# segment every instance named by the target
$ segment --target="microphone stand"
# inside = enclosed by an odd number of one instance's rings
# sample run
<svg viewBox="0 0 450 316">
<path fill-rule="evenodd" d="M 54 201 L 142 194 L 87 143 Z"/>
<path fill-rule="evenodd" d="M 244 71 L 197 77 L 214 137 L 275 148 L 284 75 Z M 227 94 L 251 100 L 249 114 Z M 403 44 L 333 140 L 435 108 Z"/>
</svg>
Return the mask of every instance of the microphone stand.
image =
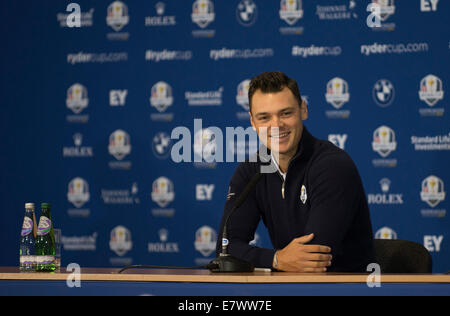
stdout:
<svg viewBox="0 0 450 316">
<path fill-rule="evenodd" d="M 241 205 L 245 201 L 247 197 L 250 192 L 261 178 L 263 174 L 257 172 L 253 177 L 239 197 L 236 201 L 235 205 L 229 213 L 225 221 L 223 230 L 222 239 L 222 251 L 219 256 L 210 262 L 211 267 L 210 270 L 212 272 L 253 272 L 255 267 L 250 263 L 232 256 L 228 253 L 228 249 L 229 241 L 227 237 L 227 225 L 229 220 L 231 216 Z"/>
<path fill-rule="evenodd" d="M 224 227 L 222 242 L 222 251 L 218 257 L 210 262 L 214 267 L 209 270 L 212 272 L 254 272 L 254 265 L 252 264 L 232 256 L 228 252 L 228 246 L 229 242 L 227 238 L 227 223 L 230 216 L 237 208 L 236 205 L 229 214 L 226 220 Z"/>
</svg>

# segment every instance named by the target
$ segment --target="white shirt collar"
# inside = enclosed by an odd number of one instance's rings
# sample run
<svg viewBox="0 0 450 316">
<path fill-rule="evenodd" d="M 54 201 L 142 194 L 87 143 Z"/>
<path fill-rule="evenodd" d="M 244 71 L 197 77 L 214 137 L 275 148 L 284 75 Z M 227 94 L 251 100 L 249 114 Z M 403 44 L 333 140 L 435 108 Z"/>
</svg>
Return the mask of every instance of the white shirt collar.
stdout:
<svg viewBox="0 0 450 316">
<path fill-rule="evenodd" d="M 273 155 L 271 151 L 271 158 L 275 165 L 278 171 L 283 178 L 284 182 L 286 179 L 286 173 L 283 173 L 281 170 L 277 161 Z"/>
</svg>

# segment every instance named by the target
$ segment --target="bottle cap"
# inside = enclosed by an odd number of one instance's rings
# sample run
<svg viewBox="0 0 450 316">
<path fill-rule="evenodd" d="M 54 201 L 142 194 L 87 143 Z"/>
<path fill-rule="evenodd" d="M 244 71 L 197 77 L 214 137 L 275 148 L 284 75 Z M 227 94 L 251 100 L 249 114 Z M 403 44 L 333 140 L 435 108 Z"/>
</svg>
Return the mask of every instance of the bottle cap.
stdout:
<svg viewBox="0 0 450 316">
<path fill-rule="evenodd" d="M 25 208 L 28 209 L 34 209 L 35 207 L 34 203 L 25 203 Z"/>
<path fill-rule="evenodd" d="M 41 208 L 50 208 L 50 203 L 41 203 Z"/>
</svg>

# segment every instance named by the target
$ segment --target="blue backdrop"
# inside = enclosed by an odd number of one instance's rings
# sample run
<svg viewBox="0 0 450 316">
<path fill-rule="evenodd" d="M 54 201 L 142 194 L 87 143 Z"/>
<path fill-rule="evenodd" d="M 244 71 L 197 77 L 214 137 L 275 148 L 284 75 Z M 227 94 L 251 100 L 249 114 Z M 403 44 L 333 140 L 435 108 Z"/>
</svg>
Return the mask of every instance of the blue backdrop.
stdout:
<svg viewBox="0 0 450 316">
<path fill-rule="evenodd" d="M 248 80 L 262 71 L 282 71 L 298 81 L 301 93 L 309 104 L 309 119 L 304 123 L 314 136 L 334 142 L 351 155 L 360 171 L 369 203 L 375 237 L 412 240 L 424 245 L 432 253 L 434 273 L 450 270 L 449 205 L 446 188 L 450 182 L 450 122 L 448 104 L 450 53 L 448 13 L 450 2 L 446 0 L 394 0 L 376 1 L 322 0 L 220 0 L 78 1 L 67 10 L 70 1 L 48 1 L 35 2 L 2 1 L 1 95 L 2 99 L 1 129 L 2 139 L 0 188 L 3 206 L 0 214 L 2 249 L 0 265 L 18 265 L 18 243 L 25 202 L 52 202 L 54 226 L 62 229 L 62 264 L 77 263 L 84 267 L 117 267 L 129 264 L 192 265 L 207 263 L 213 258 L 216 234 L 226 198 L 229 181 L 237 164 L 226 159 L 226 154 L 254 151 L 256 143 L 226 139 L 226 128 L 248 127 Z M 263 227 L 259 227 L 255 243 L 260 247 L 272 247 Z M 200 120 L 204 132 L 196 133 L 195 118 Z M 379 4 L 374 14 L 366 9 L 372 2 Z M 183 153 L 190 161 L 176 162 Z M 208 161 L 222 156 L 224 162 Z M 218 136 L 219 129 L 223 134 L 222 145 Z"/>
</svg>

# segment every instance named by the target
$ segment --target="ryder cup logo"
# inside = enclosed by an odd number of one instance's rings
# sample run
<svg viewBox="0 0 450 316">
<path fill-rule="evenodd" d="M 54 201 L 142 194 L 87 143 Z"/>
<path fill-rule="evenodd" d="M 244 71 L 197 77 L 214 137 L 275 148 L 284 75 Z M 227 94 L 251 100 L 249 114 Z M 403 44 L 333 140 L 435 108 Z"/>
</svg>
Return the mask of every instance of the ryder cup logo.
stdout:
<svg viewBox="0 0 450 316">
<path fill-rule="evenodd" d="M 194 154 L 198 157 L 207 162 L 212 162 L 212 158 L 215 156 L 217 148 L 216 136 L 212 130 L 207 128 L 197 131 L 194 136 L 194 145 L 193 143 Z"/>
<path fill-rule="evenodd" d="M 381 107 L 386 107 L 392 104 L 393 101 L 395 96 L 395 90 L 393 85 L 390 81 L 385 79 L 381 79 L 376 82 L 373 89 L 373 96 L 375 103 Z"/>
<path fill-rule="evenodd" d="M 376 232 L 375 237 L 377 239 L 387 239 L 396 240 L 397 238 L 397 233 L 392 229 L 388 227 L 382 227 Z"/>
<path fill-rule="evenodd" d="M 430 74 L 421 80 L 420 85 L 420 89 L 419 94 L 420 100 L 425 102 L 431 107 L 435 105 L 438 101 L 443 99 L 444 93 L 443 89 L 442 80 L 435 76 Z"/>
<path fill-rule="evenodd" d="M 246 79 L 239 84 L 237 88 L 236 102 L 245 109 L 243 110 L 249 111 L 249 100 L 248 95 L 250 83 L 250 80 Z"/>
<path fill-rule="evenodd" d="M 236 13 L 237 19 L 240 24 L 244 26 L 250 26 L 254 24 L 257 18 L 257 14 L 258 12 L 256 4 L 251 0 L 241 0 L 238 5 L 236 9 Z"/>
<path fill-rule="evenodd" d="M 129 23 L 128 9 L 126 5 L 123 3 L 119 1 L 115 1 L 109 5 L 107 9 L 107 17 L 106 19 L 107 25 L 114 29 L 116 32 L 119 31 L 125 26 Z"/>
<path fill-rule="evenodd" d="M 108 149 L 110 154 L 116 158 L 117 160 L 121 160 L 127 155 L 131 152 L 130 138 L 129 136 L 125 131 L 121 130 L 117 130 L 111 134 L 109 140 L 109 144 Z"/>
<path fill-rule="evenodd" d="M 434 207 L 438 204 L 445 199 L 444 185 L 443 181 L 439 178 L 433 175 L 432 175 L 423 180 L 421 187 L 421 191 L 420 196 L 421 196 L 421 200 L 425 202 L 432 207 Z"/>
<path fill-rule="evenodd" d="M 216 237 L 217 239 L 216 233 L 211 227 L 207 226 L 203 226 L 197 230 L 195 236 L 195 240 L 194 245 L 196 250 L 200 252 L 204 257 L 208 257 L 210 255 L 215 251 L 216 247 Z"/>
<path fill-rule="evenodd" d="M 160 177 L 154 181 L 152 185 L 152 191 L 151 196 L 152 200 L 156 203 L 161 207 L 164 207 L 174 200 L 174 196 L 175 196 L 173 183 L 167 178 L 165 177 Z"/>
<path fill-rule="evenodd" d="M 90 197 L 88 183 L 83 179 L 79 177 L 77 177 L 75 178 L 69 182 L 68 188 L 68 192 L 67 197 L 69 202 L 70 202 L 75 205 L 74 206 L 78 208 L 82 207 L 85 203 L 89 201 Z"/>
<path fill-rule="evenodd" d="M 386 21 L 389 17 L 395 13 L 395 9 L 394 0 L 372 0 L 372 3 L 379 6 L 380 17 L 382 21 Z"/>
<path fill-rule="evenodd" d="M 215 18 L 214 7 L 213 3 L 209 0 L 196 0 L 193 5 L 193 9 L 191 17 L 193 22 L 197 24 L 200 28 L 206 28 L 210 23 L 214 21 Z"/>
<path fill-rule="evenodd" d="M 110 241 L 109 245 L 111 250 L 115 252 L 120 257 L 124 256 L 127 252 L 131 250 L 133 245 L 131 238 L 131 234 L 130 232 L 126 227 L 122 226 L 117 226 L 111 231 L 110 236 Z"/>
<path fill-rule="evenodd" d="M 151 94 L 150 101 L 151 105 L 156 108 L 159 112 L 163 112 L 164 111 L 173 104 L 173 100 L 172 89 L 168 84 L 162 81 L 160 81 L 153 86 L 151 90 Z"/>
<path fill-rule="evenodd" d="M 302 2 L 301 0 L 281 0 L 280 7 L 280 18 L 290 25 L 294 25 L 297 21 L 303 17 Z"/>
<path fill-rule="evenodd" d="M 67 91 L 67 95 L 66 102 L 67 107 L 72 110 L 75 114 L 79 114 L 82 110 L 88 106 L 89 100 L 87 94 L 87 89 L 82 85 L 78 83 L 74 83 Z"/>
<path fill-rule="evenodd" d="M 345 103 L 349 101 L 350 96 L 349 92 L 348 83 L 344 80 L 340 78 L 336 77 L 329 81 L 327 85 L 326 101 L 331 104 L 337 109 L 340 109 Z"/>
<path fill-rule="evenodd" d="M 387 157 L 391 152 L 396 150 L 397 143 L 396 143 L 394 131 L 390 128 L 386 126 L 381 126 L 375 130 L 373 134 L 373 138 L 372 147 L 374 151 L 379 153 L 383 158 Z"/>
</svg>

